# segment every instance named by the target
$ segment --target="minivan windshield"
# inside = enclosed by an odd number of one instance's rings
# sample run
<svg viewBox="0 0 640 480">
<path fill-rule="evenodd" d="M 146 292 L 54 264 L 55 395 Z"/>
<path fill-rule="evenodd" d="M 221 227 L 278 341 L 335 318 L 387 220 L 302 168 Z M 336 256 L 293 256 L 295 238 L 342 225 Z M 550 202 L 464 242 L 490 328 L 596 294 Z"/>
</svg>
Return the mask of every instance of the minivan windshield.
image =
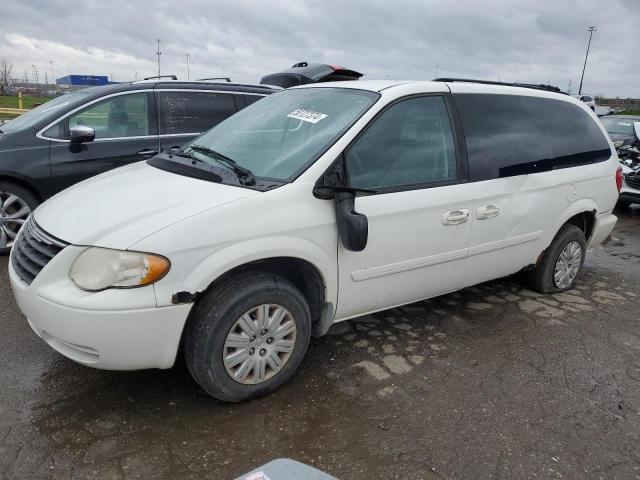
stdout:
<svg viewBox="0 0 640 480">
<path fill-rule="evenodd" d="M 235 162 L 239 166 L 249 170 L 254 176 L 282 181 L 290 181 L 317 159 L 328 148 L 378 100 L 379 94 L 367 91 L 345 88 L 331 88 L 320 87 L 288 90 L 273 94 L 253 104 L 230 117 L 190 143 L 183 150 L 211 164 L 217 164 L 215 157 L 204 153 L 208 149 Z"/>
<path fill-rule="evenodd" d="M 634 120 L 630 119 L 620 118 L 614 118 L 611 117 L 607 118 L 600 118 L 606 130 L 610 133 L 632 135 L 634 131 L 633 128 L 633 124 Z"/>
<path fill-rule="evenodd" d="M 79 101 L 92 94 L 88 89 L 76 92 L 62 95 L 43 104 L 25 113 L 3 125 L 1 129 L 3 133 L 10 133 L 22 130 L 29 127 L 32 127 L 42 120 L 47 118 L 53 114 L 62 112 L 66 107 Z"/>
</svg>

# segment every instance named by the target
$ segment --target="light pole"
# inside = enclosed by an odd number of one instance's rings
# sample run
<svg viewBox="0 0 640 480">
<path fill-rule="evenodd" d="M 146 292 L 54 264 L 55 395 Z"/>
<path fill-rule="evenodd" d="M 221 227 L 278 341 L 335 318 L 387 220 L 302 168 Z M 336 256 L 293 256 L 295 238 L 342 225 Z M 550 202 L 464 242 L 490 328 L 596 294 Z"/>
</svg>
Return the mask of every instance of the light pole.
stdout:
<svg viewBox="0 0 640 480">
<path fill-rule="evenodd" d="M 586 52 L 581 79 L 579 89 L 578 95 L 581 95 L 582 88 L 584 75 L 586 67 L 590 45 L 592 37 L 593 32 L 597 30 L 596 26 L 591 26 L 587 29 L 590 33 L 587 50 Z"/>
<path fill-rule="evenodd" d="M 49 61 L 50 65 L 51 76 L 51 80 L 52 84 L 56 84 L 53 72 L 53 61 Z"/>
<path fill-rule="evenodd" d="M 188 53 L 186 53 L 186 57 L 187 71 L 187 80 L 190 80 L 190 69 L 189 60 L 190 54 Z"/>
<path fill-rule="evenodd" d="M 160 56 L 162 53 L 160 50 L 160 39 L 157 39 L 157 50 L 156 55 L 157 53 L 158 72 L 158 76 L 159 78 L 161 73 L 160 62 Z"/>
</svg>

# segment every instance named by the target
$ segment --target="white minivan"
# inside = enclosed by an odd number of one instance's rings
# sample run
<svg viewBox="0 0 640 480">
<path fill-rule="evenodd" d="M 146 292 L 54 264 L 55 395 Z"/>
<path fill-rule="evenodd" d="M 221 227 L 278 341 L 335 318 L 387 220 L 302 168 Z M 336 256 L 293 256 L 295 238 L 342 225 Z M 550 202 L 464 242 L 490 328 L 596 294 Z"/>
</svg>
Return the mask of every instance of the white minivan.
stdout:
<svg viewBox="0 0 640 480">
<path fill-rule="evenodd" d="M 358 81 L 306 86 L 278 92 L 244 109 L 182 148 L 103 174 L 69 188 L 38 207 L 21 230 L 11 254 L 9 275 L 17 303 L 35 332 L 54 349 L 77 362 L 97 368 L 120 370 L 172 367 L 179 351 L 184 353 L 189 370 L 204 390 L 218 399 L 235 402 L 269 393 L 286 381 L 300 365 L 311 335 L 322 335 L 336 322 L 443 294 L 522 271 L 531 288 L 544 292 L 558 292 L 573 288 L 588 248 L 606 239 L 616 222 L 613 210 L 622 180 L 616 153 L 594 113 L 578 99 L 540 89 L 457 81 L 439 82 Z"/>
</svg>

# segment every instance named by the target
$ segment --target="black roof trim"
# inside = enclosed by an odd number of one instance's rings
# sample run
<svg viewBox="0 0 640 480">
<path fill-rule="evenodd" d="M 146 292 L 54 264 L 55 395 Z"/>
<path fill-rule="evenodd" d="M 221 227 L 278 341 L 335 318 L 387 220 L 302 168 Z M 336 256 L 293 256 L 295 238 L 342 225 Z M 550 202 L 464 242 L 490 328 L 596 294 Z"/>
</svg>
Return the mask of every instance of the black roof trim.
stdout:
<svg viewBox="0 0 640 480">
<path fill-rule="evenodd" d="M 463 82 L 466 83 L 474 83 L 491 85 L 519 87 L 552 92 L 568 95 L 567 93 L 563 91 L 558 87 L 547 84 L 548 85 L 542 84 L 514 83 L 491 81 L 474 79 L 456 78 L 440 77 L 433 80 L 434 81 L 449 83 Z"/>
</svg>

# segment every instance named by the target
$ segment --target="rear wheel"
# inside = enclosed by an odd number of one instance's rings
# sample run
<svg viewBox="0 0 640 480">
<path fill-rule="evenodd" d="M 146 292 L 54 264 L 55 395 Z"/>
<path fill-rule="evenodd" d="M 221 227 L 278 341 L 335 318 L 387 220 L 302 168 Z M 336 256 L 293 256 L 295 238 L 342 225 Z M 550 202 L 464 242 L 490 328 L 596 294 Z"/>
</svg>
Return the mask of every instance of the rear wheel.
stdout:
<svg viewBox="0 0 640 480">
<path fill-rule="evenodd" d="M 190 372 L 198 384 L 212 396 L 223 401 L 236 402 L 261 396 L 273 391 L 291 377 L 302 361 L 309 342 L 311 326 L 309 308 L 303 294 L 286 279 L 273 274 L 258 272 L 248 272 L 231 278 L 223 285 L 208 292 L 195 306 L 185 333 L 185 359 Z"/>
<path fill-rule="evenodd" d="M 526 273 L 526 282 L 530 288 L 542 293 L 551 293 L 565 291 L 573 288 L 583 264 L 586 252 L 586 241 L 583 231 L 575 225 L 565 224 L 560 230 L 545 252 L 541 262 L 532 270 Z"/>
<path fill-rule="evenodd" d="M 5 254 L 9 252 L 12 247 L 19 230 L 33 210 L 37 207 L 38 203 L 37 199 L 31 192 L 24 188 L 13 183 L 0 181 L 0 254 Z"/>
</svg>

